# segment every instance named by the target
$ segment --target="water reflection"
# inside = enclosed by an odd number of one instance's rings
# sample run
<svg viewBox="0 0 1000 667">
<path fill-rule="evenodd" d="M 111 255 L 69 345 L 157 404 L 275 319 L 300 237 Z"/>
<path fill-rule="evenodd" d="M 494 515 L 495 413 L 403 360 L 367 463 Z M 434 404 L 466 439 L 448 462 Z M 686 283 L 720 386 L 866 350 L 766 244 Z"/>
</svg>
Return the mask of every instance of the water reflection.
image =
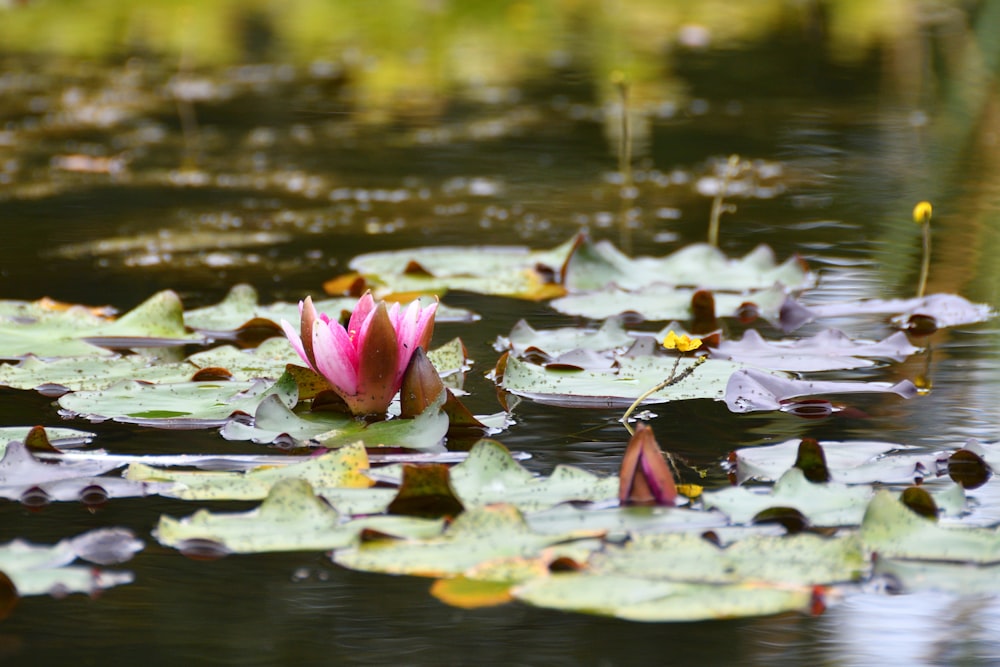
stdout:
<svg viewBox="0 0 1000 667">
<path fill-rule="evenodd" d="M 941 593 L 928 592 L 897 596 L 874 596 L 852 595 L 822 618 L 819 626 L 824 658 L 832 664 L 845 667 L 880 664 L 928 665 L 933 664 L 994 664 L 1000 657 L 1000 603 L 992 597 L 957 597 Z"/>
</svg>

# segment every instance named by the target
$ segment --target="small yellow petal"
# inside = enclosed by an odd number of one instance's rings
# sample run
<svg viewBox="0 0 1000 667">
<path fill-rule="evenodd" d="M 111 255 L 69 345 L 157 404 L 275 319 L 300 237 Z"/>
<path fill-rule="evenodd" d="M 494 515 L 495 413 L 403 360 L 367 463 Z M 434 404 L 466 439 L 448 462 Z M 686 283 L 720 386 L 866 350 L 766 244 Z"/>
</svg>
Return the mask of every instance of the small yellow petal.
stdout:
<svg viewBox="0 0 1000 667">
<path fill-rule="evenodd" d="M 929 222 L 932 214 L 932 206 L 930 202 L 925 201 L 921 201 L 913 208 L 913 219 L 915 223 L 922 224 Z"/>
<path fill-rule="evenodd" d="M 665 349 L 676 349 L 681 352 L 687 352 L 699 348 L 703 342 L 698 338 L 692 338 L 687 335 L 678 336 L 675 332 L 671 330 L 666 335 L 662 344 Z"/>
</svg>

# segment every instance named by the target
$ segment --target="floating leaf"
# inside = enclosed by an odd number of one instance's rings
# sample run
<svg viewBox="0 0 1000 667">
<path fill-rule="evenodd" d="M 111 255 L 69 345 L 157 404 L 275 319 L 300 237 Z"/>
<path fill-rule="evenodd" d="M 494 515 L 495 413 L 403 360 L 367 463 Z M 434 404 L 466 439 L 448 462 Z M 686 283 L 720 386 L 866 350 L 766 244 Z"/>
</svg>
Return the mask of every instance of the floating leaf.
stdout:
<svg viewBox="0 0 1000 667">
<path fill-rule="evenodd" d="M 734 523 L 748 523 L 761 511 L 776 507 L 794 508 L 807 518 L 810 524 L 816 526 L 843 526 L 859 524 L 873 492 L 869 487 L 849 486 L 833 482 L 820 484 L 809 482 L 799 468 L 791 468 L 776 482 L 769 493 L 758 493 L 744 487 L 737 487 L 705 492 L 702 497 L 704 506 L 709 509 L 714 508 L 726 513 Z"/>
<path fill-rule="evenodd" d="M 275 335 L 282 336 L 279 325 L 282 320 L 296 323 L 299 319 L 298 303 L 278 302 L 265 305 L 260 304 L 257 291 L 251 285 L 239 284 L 232 287 L 224 299 L 218 304 L 184 312 L 186 325 L 217 338 L 239 338 L 239 329 L 257 320 L 261 320 L 273 326 Z M 318 300 L 314 302 L 316 309 L 334 316 L 344 311 L 350 312 L 357 303 L 357 297 Z M 466 310 L 439 305 L 434 319 L 439 322 L 467 322 L 476 320 L 476 316 Z M 421 297 L 422 307 L 430 305 L 434 299 L 430 297 Z M 406 305 L 411 299 L 400 303 Z"/>
<path fill-rule="evenodd" d="M 164 495 L 189 500 L 258 500 L 266 497 L 274 484 L 285 479 L 300 479 L 310 483 L 321 495 L 325 487 L 365 489 L 373 484 L 363 473 L 368 467 L 368 458 L 363 445 L 354 444 L 332 452 L 279 467 L 265 466 L 240 473 L 191 471 L 177 471 L 136 463 L 130 464 L 126 471 L 126 478 L 130 480 L 172 482 L 172 486 L 160 493 Z"/>
<path fill-rule="evenodd" d="M 103 324 L 88 332 L 84 340 L 92 344 L 104 347 L 130 348 L 145 347 L 161 347 L 205 341 L 202 336 L 188 333 L 184 322 L 183 307 L 179 297 L 173 291 L 165 290 L 154 295 L 115 321 Z"/>
<path fill-rule="evenodd" d="M 675 359 L 667 356 L 643 356 L 634 358 L 620 357 L 618 368 L 612 371 L 567 371 L 550 369 L 510 357 L 498 386 L 514 394 L 526 397 L 541 403 L 579 407 L 627 407 L 640 395 L 669 377 L 674 368 Z M 651 403 L 702 398 L 721 400 L 730 377 L 741 365 L 719 360 L 708 360 L 684 380 L 652 394 L 645 402 Z M 685 357 L 675 371 L 680 374 L 695 361 Z"/>
<path fill-rule="evenodd" d="M 558 465 L 549 477 L 538 477 L 520 465 L 503 445 L 492 440 L 482 439 L 473 446 L 466 459 L 450 470 L 450 483 L 465 508 L 481 507 L 496 503 L 509 503 L 524 511 L 533 511 L 570 501 L 597 501 L 615 498 L 618 490 L 618 478 L 613 476 L 601 477 L 572 466 Z M 369 475 L 378 480 L 399 484 L 400 467 L 374 469 Z"/>
<path fill-rule="evenodd" d="M 485 561 L 514 558 L 536 558 L 548 547 L 571 541 L 594 537 L 595 533 L 584 531 L 575 531 L 558 534 L 541 534 L 533 532 L 515 507 L 503 504 L 471 509 L 460 515 L 441 536 L 422 540 L 393 541 L 379 540 L 335 552 L 332 559 L 338 564 L 352 569 L 434 577 L 457 576 Z"/>
<path fill-rule="evenodd" d="M 821 441 L 832 480 L 844 484 L 893 483 L 911 484 L 915 479 L 932 478 L 938 476 L 947 458 L 941 453 L 921 451 L 912 446 L 893 443 L 872 441 Z M 800 440 L 794 439 L 772 445 L 737 449 L 731 456 L 735 468 L 737 481 L 741 484 L 750 479 L 768 481 L 776 479 L 794 463 Z"/>
<path fill-rule="evenodd" d="M 94 433 L 75 429 L 63 428 L 45 427 L 44 432 L 49 443 L 58 448 L 64 448 L 75 447 L 89 443 L 97 435 Z M 18 441 L 24 442 L 35 427 L 20 426 L 0 427 L 0 457 L 9 442 Z"/>
<path fill-rule="evenodd" d="M 559 312 L 600 320 L 627 313 L 633 313 L 651 321 L 686 320 L 692 316 L 692 299 L 699 290 L 673 287 L 669 285 L 654 284 L 630 292 L 614 285 L 593 292 L 577 293 L 553 300 L 550 305 Z M 750 302 L 756 307 L 760 315 L 771 320 L 777 320 L 787 296 L 783 288 L 773 287 L 744 294 L 719 293 L 715 295 L 716 313 L 723 317 L 738 317 Z"/>
<path fill-rule="evenodd" d="M 417 538 L 430 537 L 441 533 L 443 522 L 399 517 L 380 516 L 344 522 L 340 514 L 315 494 L 309 483 L 301 479 L 285 479 L 275 483 L 261 505 L 252 511 L 240 513 L 213 513 L 203 510 L 181 520 L 162 515 L 154 533 L 160 544 L 183 549 L 184 543 L 193 540 L 207 540 L 222 545 L 226 551 L 236 553 L 339 549 L 357 542 L 362 531 L 373 530 L 381 534 Z"/>
<path fill-rule="evenodd" d="M 190 382 L 153 385 L 132 381 L 121 382 L 103 390 L 74 392 L 60 397 L 59 404 L 65 414 L 82 417 L 95 421 L 110 420 L 166 428 L 208 428 L 222 425 L 237 413 L 253 414 L 261 402 L 270 395 L 276 395 L 287 405 L 293 405 L 298 397 L 293 381 L 290 377 L 283 377 L 276 383 L 260 380 L 249 382 Z"/>
<path fill-rule="evenodd" d="M 885 358 L 900 361 L 920 349 L 912 346 L 904 333 L 898 331 L 880 342 L 855 341 L 839 330 L 826 330 L 806 339 L 773 343 L 765 341 L 756 330 L 747 330 L 740 341 L 723 340 L 711 353 L 713 358 L 725 359 L 769 369 L 802 372 L 861 368 L 875 365 L 868 357 Z"/>
<path fill-rule="evenodd" d="M 1000 563 L 1000 533 L 997 529 L 954 527 L 941 525 L 912 511 L 889 492 L 884 490 L 876 493 L 868 507 L 861 524 L 861 535 L 865 548 L 881 557 L 964 562 L 981 564 Z"/>
<path fill-rule="evenodd" d="M 716 529 L 729 523 L 727 517 L 720 512 L 688 509 L 679 507 L 641 506 L 603 508 L 582 508 L 567 504 L 561 504 L 547 509 L 526 514 L 527 523 L 536 531 L 546 533 L 558 533 L 576 529 L 602 531 L 615 535 L 686 531 L 701 532 L 708 529 Z"/>
<path fill-rule="evenodd" d="M 688 245 L 668 256 L 657 258 L 646 257 L 628 258 L 607 241 L 590 242 L 584 238 L 569 258 L 565 270 L 564 284 L 572 291 L 591 291 L 612 284 L 631 291 L 656 283 L 737 292 L 780 285 L 793 290 L 803 289 L 815 283 L 815 276 L 806 269 L 800 259 L 793 257 L 780 265 L 776 264 L 774 253 L 768 246 L 760 245 L 741 259 L 729 259 L 715 246 L 700 243 Z"/>
<path fill-rule="evenodd" d="M 639 577 L 582 573 L 565 573 L 530 580 L 512 590 L 513 596 L 520 601 L 540 607 L 617 617 L 628 620 L 651 622 L 690 621 L 770 615 L 794 610 L 809 611 L 814 603 L 813 587 L 769 587 L 756 584 L 715 585 L 652 581 Z"/>
<path fill-rule="evenodd" d="M 368 424 L 347 414 L 327 412 L 297 414 L 278 396 L 273 394 L 263 399 L 255 411 L 252 426 L 232 419 L 220 430 L 224 438 L 231 440 L 249 440 L 260 443 L 270 443 L 289 438 L 297 445 L 316 444 L 331 448 L 362 441 L 368 447 L 398 447 L 426 451 L 440 448 L 449 426 L 448 416 L 443 412 L 444 392 L 434 402 L 413 419 L 395 419 Z"/>
<path fill-rule="evenodd" d="M 636 338 L 625 331 L 621 318 L 611 317 L 604 321 L 598 329 L 585 329 L 570 327 L 546 330 L 535 330 L 524 320 L 520 320 L 513 328 L 503 343 L 518 357 L 524 358 L 529 350 L 537 350 L 550 357 L 554 358 L 572 351 L 584 350 L 596 352 L 623 352 L 635 343 Z"/>
<path fill-rule="evenodd" d="M 136 355 L 124 356 L 92 356 L 60 358 L 45 362 L 31 354 L 15 365 L 5 364 L 0 367 L 0 384 L 17 389 L 37 389 L 52 392 L 54 388 L 61 388 L 65 391 L 98 390 L 105 389 L 121 381 L 160 382 L 187 382 L 198 369 L 190 363 L 154 363 L 148 358 Z"/>
<path fill-rule="evenodd" d="M 949 327 L 985 321 L 993 317 L 996 313 L 988 305 L 972 303 L 960 296 L 952 294 L 933 294 L 920 298 L 882 300 L 878 299 L 804 306 L 796 302 L 786 304 L 786 309 L 796 315 L 782 317 L 782 328 L 786 331 L 790 331 L 814 320 L 867 315 L 894 316 L 893 321 L 900 325 L 906 322 L 912 317 L 917 316 L 931 317 L 938 328 Z"/>
<path fill-rule="evenodd" d="M 590 559 L 590 570 L 595 573 L 638 576 L 652 580 L 698 583 L 748 583 L 783 584 L 794 586 L 826 584 L 858 580 L 868 568 L 857 535 L 829 538 L 811 534 L 780 536 L 753 535 L 722 548 L 698 535 L 689 532 L 638 536 L 623 546 L 610 545 Z"/>
<path fill-rule="evenodd" d="M 917 388 L 908 380 L 903 380 L 895 384 L 872 382 L 849 382 L 797 380 L 778 376 L 755 369 L 741 369 L 732 373 L 725 390 L 725 402 L 731 411 L 742 413 L 756 411 L 781 409 L 783 402 L 790 398 L 823 394 L 858 393 L 893 393 L 905 398 L 911 398 L 917 395 Z"/>
<path fill-rule="evenodd" d="M 350 263 L 351 268 L 363 275 L 370 284 L 388 292 L 408 292 L 441 293 L 449 289 L 459 289 L 472 292 L 538 300 L 563 294 L 563 287 L 552 283 L 552 277 L 557 274 L 572 247 L 572 241 L 550 251 L 534 251 L 518 246 L 431 247 L 364 254 L 354 258 Z"/>
</svg>

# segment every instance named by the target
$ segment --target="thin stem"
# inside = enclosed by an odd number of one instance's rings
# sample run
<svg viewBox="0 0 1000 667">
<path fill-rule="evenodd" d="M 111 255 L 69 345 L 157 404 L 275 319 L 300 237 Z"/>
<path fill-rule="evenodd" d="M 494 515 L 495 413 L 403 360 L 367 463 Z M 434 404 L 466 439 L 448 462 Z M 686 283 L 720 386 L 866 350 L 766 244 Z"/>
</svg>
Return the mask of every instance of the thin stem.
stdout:
<svg viewBox="0 0 1000 667">
<path fill-rule="evenodd" d="M 691 366 L 687 367 L 679 374 L 675 374 L 682 357 L 678 356 L 675 361 L 668 378 L 642 394 L 629 406 L 620 420 L 631 435 L 634 435 L 634 431 L 627 420 L 639 405 L 653 394 L 669 386 L 679 383 L 691 374 L 696 368 L 707 360 L 708 356 L 701 356 L 696 358 Z"/>
<path fill-rule="evenodd" d="M 924 298 L 929 273 L 931 249 L 931 232 L 929 219 L 922 224 L 923 230 L 923 255 L 918 289 L 917 298 Z"/>
<path fill-rule="evenodd" d="M 620 244 L 624 252 L 631 253 L 631 232 L 628 219 L 629 205 L 633 183 L 631 166 L 632 160 L 632 134 L 630 112 L 629 83 L 624 74 L 616 71 L 611 77 L 619 92 L 621 115 L 621 120 L 618 148 L 619 170 L 621 175 L 619 232 L 620 236 Z"/>
<path fill-rule="evenodd" d="M 723 203 L 724 198 L 731 180 L 737 173 L 737 169 L 739 165 L 739 156 L 734 154 L 729 157 L 723 175 L 719 190 L 713 201 L 710 216 L 709 226 L 708 243 L 714 247 L 718 247 L 720 220 L 721 215 L 729 209 Z"/>
</svg>

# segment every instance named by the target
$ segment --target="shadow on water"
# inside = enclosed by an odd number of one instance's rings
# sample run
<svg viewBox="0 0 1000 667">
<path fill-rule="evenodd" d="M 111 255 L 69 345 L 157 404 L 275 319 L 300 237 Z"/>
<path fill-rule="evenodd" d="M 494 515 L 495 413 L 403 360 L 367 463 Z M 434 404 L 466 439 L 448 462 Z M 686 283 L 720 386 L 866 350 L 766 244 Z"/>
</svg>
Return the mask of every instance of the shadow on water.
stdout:
<svg viewBox="0 0 1000 667">
<path fill-rule="evenodd" d="M 816 300 L 909 295 L 918 273 L 919 234 L 908 218 L 915 200 L 935 200 L 935 250 L 931 289 L 998 304 L 997 72 L 1000 55 L 1000 3 L 876 3 L 861 13 L 853 2 L 735 3 L 715 12 L 680 2 L 393 3 L 393 11 L 361 11 L 356 3 L 294 2 L 283 12 L 257 1 L 242 9 L 212 1 L 195 10 L 160 1 L 143 8 L 92 0 L 68 19 L 55 3 L 0 4 L 0 297 L 132 306 L 161 289 L 176 289 L 189 307 L 215 303 L 235 282 L 253 283 L 264 302 L 315 294 L 359 252 L 426 245 L 515 244 L 552 248 L 582 228 L 616 241 L 622 204 L 614 151 L 621 112 L 610 79 L 616 69 L 630 76 L 635 152 L 631 239 L 637 254 L 660 255 L 705 236 L 711 200 L 697 184 L 733 152 L 773 174 L 723 219 L 722 247 L 735 255 L 767 242 L 780 257 L 800 252 L 823 276 Z M 673 625 L 639 624 L 512 605 L 472 612 L 447 607 L 428 596 L 429 580 L 363 574 L 337 568 L 322 554 L 260 555 L 189 561 L 150 541 L 129 565 L 137 581 L 100 597 L 26 598 L 0 629 L 0 660 L 7 664 L 378 664 L 774 664 L 989 663 L 997 656 L 995 603 L 966 608 L 952 598 L 857 595 L 819 618 L 797 616 Z M 857 413 L 813 423 L 788 414 L 734 415 L 709 400 L 652 407 L 657 438 L 681 460 L 686 481 L 721 487 L 727 480 L 719 463 L 733 448 L 809 435 L 832 439 L 891 439 L 939 450 L 969 438 L 996 439 L 1000 361 L 995 330 L 980 325 L 937 335 L 932 372 L 938 390 L 916 404 L 864 398 Z M 627 437 L 614 410 L 577 411 L 523 403 L 503 442 L 533 454 L 529 467 L 541 473 L 566 462 L 605 474 L 615 471 Z M 189 504 L 154 498 L 112 501 L 98 511 L 63 503 L 33 511 L 13 502 L 0 506 L 1 539 L 52 541 L 96 527 L 121 524 L 146 537 L 159 514 L 187 515 Z M 459 293 L 444 300 L 484 315 L 473 325 L 441 325 L 441 341 L 460 334 L 477 364 L 466 382 L 474 412 L 497 410 L 486 374 L 497 355 L 491 343 L 523 317 L 539 328 L 580 323 L 536 304 Z M 106 424 L 95 427 L 111 449 L 175 452 L 177 435 Z M 0 423 L 56 422 L 50 398 L 5 389 L 0 394 Z M 218 446 L 216 434 L 184 434 L 185 448 Z M 881 338 L 889 328 L 876 322 L 865 334 Z"/>
</svg>

